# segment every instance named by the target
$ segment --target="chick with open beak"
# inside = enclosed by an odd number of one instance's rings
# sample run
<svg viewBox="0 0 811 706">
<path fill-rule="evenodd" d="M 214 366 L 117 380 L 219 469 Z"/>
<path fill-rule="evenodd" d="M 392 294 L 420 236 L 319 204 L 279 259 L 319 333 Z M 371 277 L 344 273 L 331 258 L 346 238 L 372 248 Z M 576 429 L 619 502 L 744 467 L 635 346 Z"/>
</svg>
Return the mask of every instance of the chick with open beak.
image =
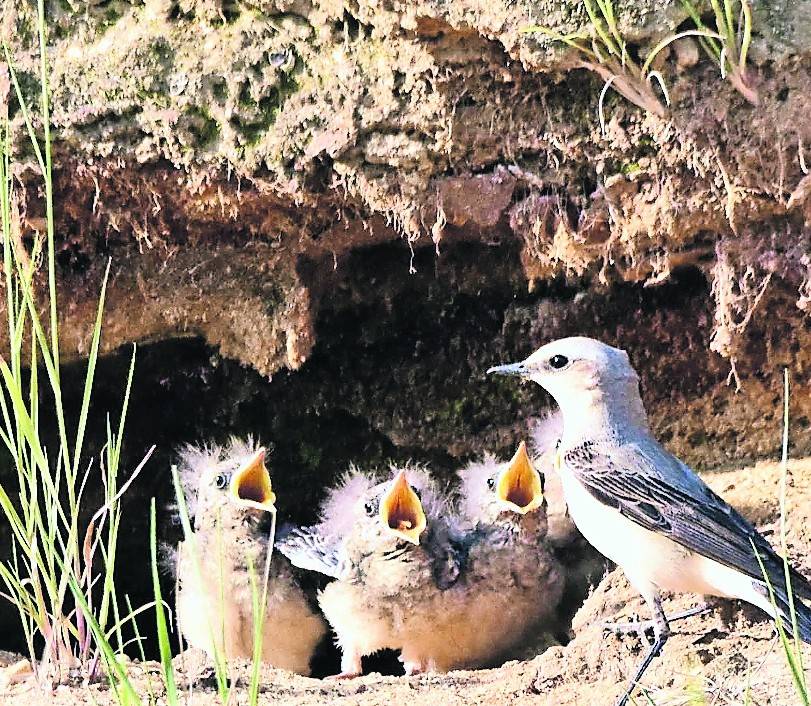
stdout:
<svg viewBox="0 0 811 706">
<path fill-rule="evenodd" d="M 459 471 L 460 483 L 457 507 L 462 525 L 471 538 L 465 580 L 453 588 L 458 591 L 462 585 L 471 586 L 464 612 L 457 620 L 471 627 L 464 632 L 457 631 L 457 641 L 466 645 L 469 661 L 481 665 L 495 664 L 505 659 L 523 656 L 528 644 L 537 650 L 554 643 L 554 635 L 562 624 L 558 609 L 565 582 L 565 570 L 547 542 L 547 506 L 543 490 L 543 477 L 535 468 L 522 441 L 511 461 L 504 463 L 490 456 Z"/>
<path fill-rule="evenodd" d="M 252 441 L 232 438 L 225 446 L 188 446 L 180 450 L 178 467 L 194 530 L 193 535 L 179 544 L 176 559 L 177 584 L 176 607 L 180 630 L 189 645 L 228 658 L 251 658 L 254 650 L 254 621 L 250 572 L 261 588 L 269 548 L 271 521 L 275 511 L 276 498 L 265 462 L 265 450 Z M 326 628 L 324 621 L 310 606 L 304 593 L 294 579 L 289 562 L 273 552 L 262 630 L 262 659 L 270 665 L 309 675 L 311 657 Z"/>
<path fill-rule="evenodd" d="M 454 542 L 455 532 L 447 498 L 423 468 L 411 466 L 403 469 L 392 468 L 390 477 L 381 482 L 378 475 L 352 470 L 328 495 L 321 509 L 321 521 L 315 526 L 295 530 L 278 543 L 278 548 L 297 566 L 319 572 L 335 578 L 319 596 L 319 603 L 336 636 L 342 653 L 340 678 L 361 675 L 361 658 L 385 648 L 401 650 L 407 673 L 414 671 L 430 658 L 430 649 L 424 649 L 425 626 L 440 608 L 443 594 L 461 575 L 464 554 Z"/>
</svg>

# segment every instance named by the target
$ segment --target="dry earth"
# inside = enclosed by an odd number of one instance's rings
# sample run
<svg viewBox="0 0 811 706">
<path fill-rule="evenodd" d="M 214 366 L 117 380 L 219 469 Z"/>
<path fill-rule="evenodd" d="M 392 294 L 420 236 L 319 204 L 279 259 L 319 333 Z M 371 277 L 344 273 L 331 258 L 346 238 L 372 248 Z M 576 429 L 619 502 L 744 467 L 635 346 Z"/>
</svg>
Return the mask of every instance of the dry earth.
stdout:
<svg viewBox="0 0 811 706">
<path fill-rule="evenodd" d="M 563 706 L 612 704 L 642 654 L 643 646 L 637 638 L 607 636 L 601 627 L 604 621 L 645 614 L 644 606 L 617 570 L 605 575 L 574 619 L 572 641 L 564 647 L 553 647 L 533 660 L 510 662 L 496 669 L 410 677 L 382 677 L 374 673 L 352 681 L 334 682 L 304 678 L 269 668 L 263 672 L 260 703 L 290 706 L 320 706 L 330 704 L 353 706 L 382 706 L 405 701 L 414 706 L 433 704 L 496 704 L 513 703 Z M 799 703 L 773 628 L 755 609 L 721 602 L 713 612 L 678 623 L 662 657 L 651 668 L 643 681 L 652 703 L 661 706 L 681 704 L 787 706 Z M 779 537 L 780 465 L 765 462 L 739 470 L 705 475 L 708 482 L 776 541 Z M 789 463 L 787 540 L 792 561 L 807 575 L 811 575 L 811 457 Z M 29 706 L 70 706 L 115 703 L 107 687 L 62 686 L 52 693 L 42 693 L 29 681 L 8 688 L 2 703 Z M 209 672 L 191 650 L 175 659 L 188 695 L 186 703 L 204 706 L 217 703 Z M 160 671 L 157 663 L 132 664 L 132 676 L 145 697 L 150 687 L 163 704 Z M 684 596 L 666 602 L 670 613 L 697 604 L 696 598 Z M 233 676 L 243 685 L 248 676 L 247 666 L 234 665 Z M 237 686 L 235 704 L 247 703 L 246 688 Z M 811 664 L 811 646 L 804 646 L 805 664 Z M 636 703 L 651 703 L 640 696 Z"/>
</svg>

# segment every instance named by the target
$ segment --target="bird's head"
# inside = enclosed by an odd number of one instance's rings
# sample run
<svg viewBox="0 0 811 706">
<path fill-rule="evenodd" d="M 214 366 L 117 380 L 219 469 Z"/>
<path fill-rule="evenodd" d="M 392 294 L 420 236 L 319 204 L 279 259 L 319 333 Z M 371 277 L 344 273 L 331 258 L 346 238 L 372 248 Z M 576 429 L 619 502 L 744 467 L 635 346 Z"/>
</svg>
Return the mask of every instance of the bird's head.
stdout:
<svg viewBox="0 0 811 706">
<path fill-rule="evenodd" d="M 274 512 L 276 498 L 265 462 L 266 451 L 251 440 L 244 441 L 233 439 L 224 447 L 187 447 L 180 452 L 181 474 L 187 487 L 192 486 L 187 494 L 187 500 L 196 530 L 217 527 L 222 529 L 261 524 Z M 190 476 L 194 477 L 196 484 L 192 485 Z"/>
<path fill-rule="evenodd" d="M 625 351 L 587 337 L 571 337 L 554 341 L 543 346 L 521 362 L 491 367 L 487 373 L 516 376 L 534 381 L 546 389 L 554 398 L 560 407 L 566 419 L 566 424 L 590 405 L 611 398 L 611 404 L 629 405 L 629 413 L 644 416 L 638 391 L 638 378 Z"/>
<path fill-rule="evenodd" d="M 466 520 L 472 524 L 478 523 L 518 525 L 525 518 L 544 510 L 543 476 L 535 469 L 527 453 L 525 443 L 521 442 L 512 459 L 506 463 L 498 462 L 493 456 L 488 456 L 481 462 L 472 464 L 458 473 L 461 479 L 460 498 L 460 509 Z"/>
<path fill-rule="evenodd" d="M 431 512 L 438 512 L 438 494 L 430 478 L 422 468 L 413 466 L 405 468 L 391 468 L 391 475 L 381 483 L 379 476 L 353 469 L 345 476 L 341 484 L 330 491 L 322 507 L 319 527 L 322 534 L 333 537 L 346 546 L 350 554 L 368 556 L 387 554 L 396 549 L 408 551 L 419 547 L 427 529 Z"/>
</svg>

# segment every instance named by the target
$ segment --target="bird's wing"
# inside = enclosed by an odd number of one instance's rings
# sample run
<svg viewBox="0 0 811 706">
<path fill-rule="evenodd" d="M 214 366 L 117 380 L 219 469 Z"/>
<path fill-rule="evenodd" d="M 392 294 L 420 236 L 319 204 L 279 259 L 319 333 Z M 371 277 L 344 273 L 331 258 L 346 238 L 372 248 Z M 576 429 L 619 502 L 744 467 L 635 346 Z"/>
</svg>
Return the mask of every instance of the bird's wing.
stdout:
<svg viewBox="0 0 811 706">
<path fill-rule="evenodd" d="M 329 541 L 318 531 L 318 527 L 304 527 L 292 529 L 282 537 L 276 540 L 274 547 L 287 557 L 294 566 L 303 569 L 317 572 L 338 579 L 345 578 L 349 569 L 347 560 L 340 544 Z"/>
<path fill-rule="evenodd" d="M 565 465 L 594 497 L 643 527 L 664 535 L 693 551 L 739 571 L 758 581 L 763 581 L 763 572 L 758 561 L 759 556 L 774 587 L 784 590 L 786 585 L 783 560 L 749 522 L 714 492 L 683 463 L 660 448 L 644 448 L 636 443 L 610 447 L 597 441 L 587 441 L 566 451 L 562 459 Z M 811 584 L 801 575 L 791 568 L 792 589 L 799 596 L 811 599 Z"/>
</svg>

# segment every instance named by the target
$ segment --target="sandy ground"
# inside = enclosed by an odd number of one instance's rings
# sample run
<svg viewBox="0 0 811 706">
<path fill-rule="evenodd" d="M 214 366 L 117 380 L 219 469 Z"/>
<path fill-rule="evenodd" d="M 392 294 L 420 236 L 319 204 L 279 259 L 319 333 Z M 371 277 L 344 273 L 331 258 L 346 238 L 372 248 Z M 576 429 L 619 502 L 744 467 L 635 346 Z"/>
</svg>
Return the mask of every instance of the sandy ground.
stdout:
<svg viewBox="0 0 811 706">
<path fill-rule="evenodd" d="M 604 633 L 604 621 L 647 615 L 643 604 L 617 570 L 605 575 L 574 619 L 572 640 L 566 647 L 553 647 L 531 661 L 510 662 L 496 669 L 410 677 L 383 677 L 373 674 L 349 681 L 335 682 L 304 678 L 274 669 L 263 670 L 260 703 L 290 706 L 342 705 L 380 706 L 406 702 L 413 706 L 432 704 L 499 704 L 512 703 L 566 706 L 612 704 L 645 650 L 637 636 L 618 637 Z M 674 633 L 664 652 L 647 673 L 644 684 L 650 700 L 639 690 L 637 703 L 673 706 L 684 704 L 730 705 L 737 704 L 788 706 L 799 702 L 772 625 L 755 609 L 722 601 L 710 613 L 674 624 Z M 743 469 L 706 475 L 709 483 L 775 539 L 778 531 L 779 466 L 770 462 Z M 792 561 L 807 575 L 811 575 L 811 458 L 791 462 L 788 484 L 788 541 Z M 53 693 L 44 693 L 29 681 L 7 686 L 1 703 L 31 706 L 70 706 L 86 704 L 115 704 L 115 696 L 105 685 L 60 687 Z M 218 703 L 209 669 L 191 651 L 176 658 L 185 703 L 206 706 Z M 159 668 L 155 663 L 131 664 L 132 676 L 148 703 L 149 687 L 159 703 L 165 703 Z M 236 686 L 231 704 L 247 703 L 247 665 L 232 665 Z M 671 613 L 701 603 L 699 597 L 681 596 L 666 601 L 666 610 Z M 811 664 L 811 646 L 804 646 L 805 664 Z M 14 656 L 0 655 L 7 664 Z"/>
</svg>

